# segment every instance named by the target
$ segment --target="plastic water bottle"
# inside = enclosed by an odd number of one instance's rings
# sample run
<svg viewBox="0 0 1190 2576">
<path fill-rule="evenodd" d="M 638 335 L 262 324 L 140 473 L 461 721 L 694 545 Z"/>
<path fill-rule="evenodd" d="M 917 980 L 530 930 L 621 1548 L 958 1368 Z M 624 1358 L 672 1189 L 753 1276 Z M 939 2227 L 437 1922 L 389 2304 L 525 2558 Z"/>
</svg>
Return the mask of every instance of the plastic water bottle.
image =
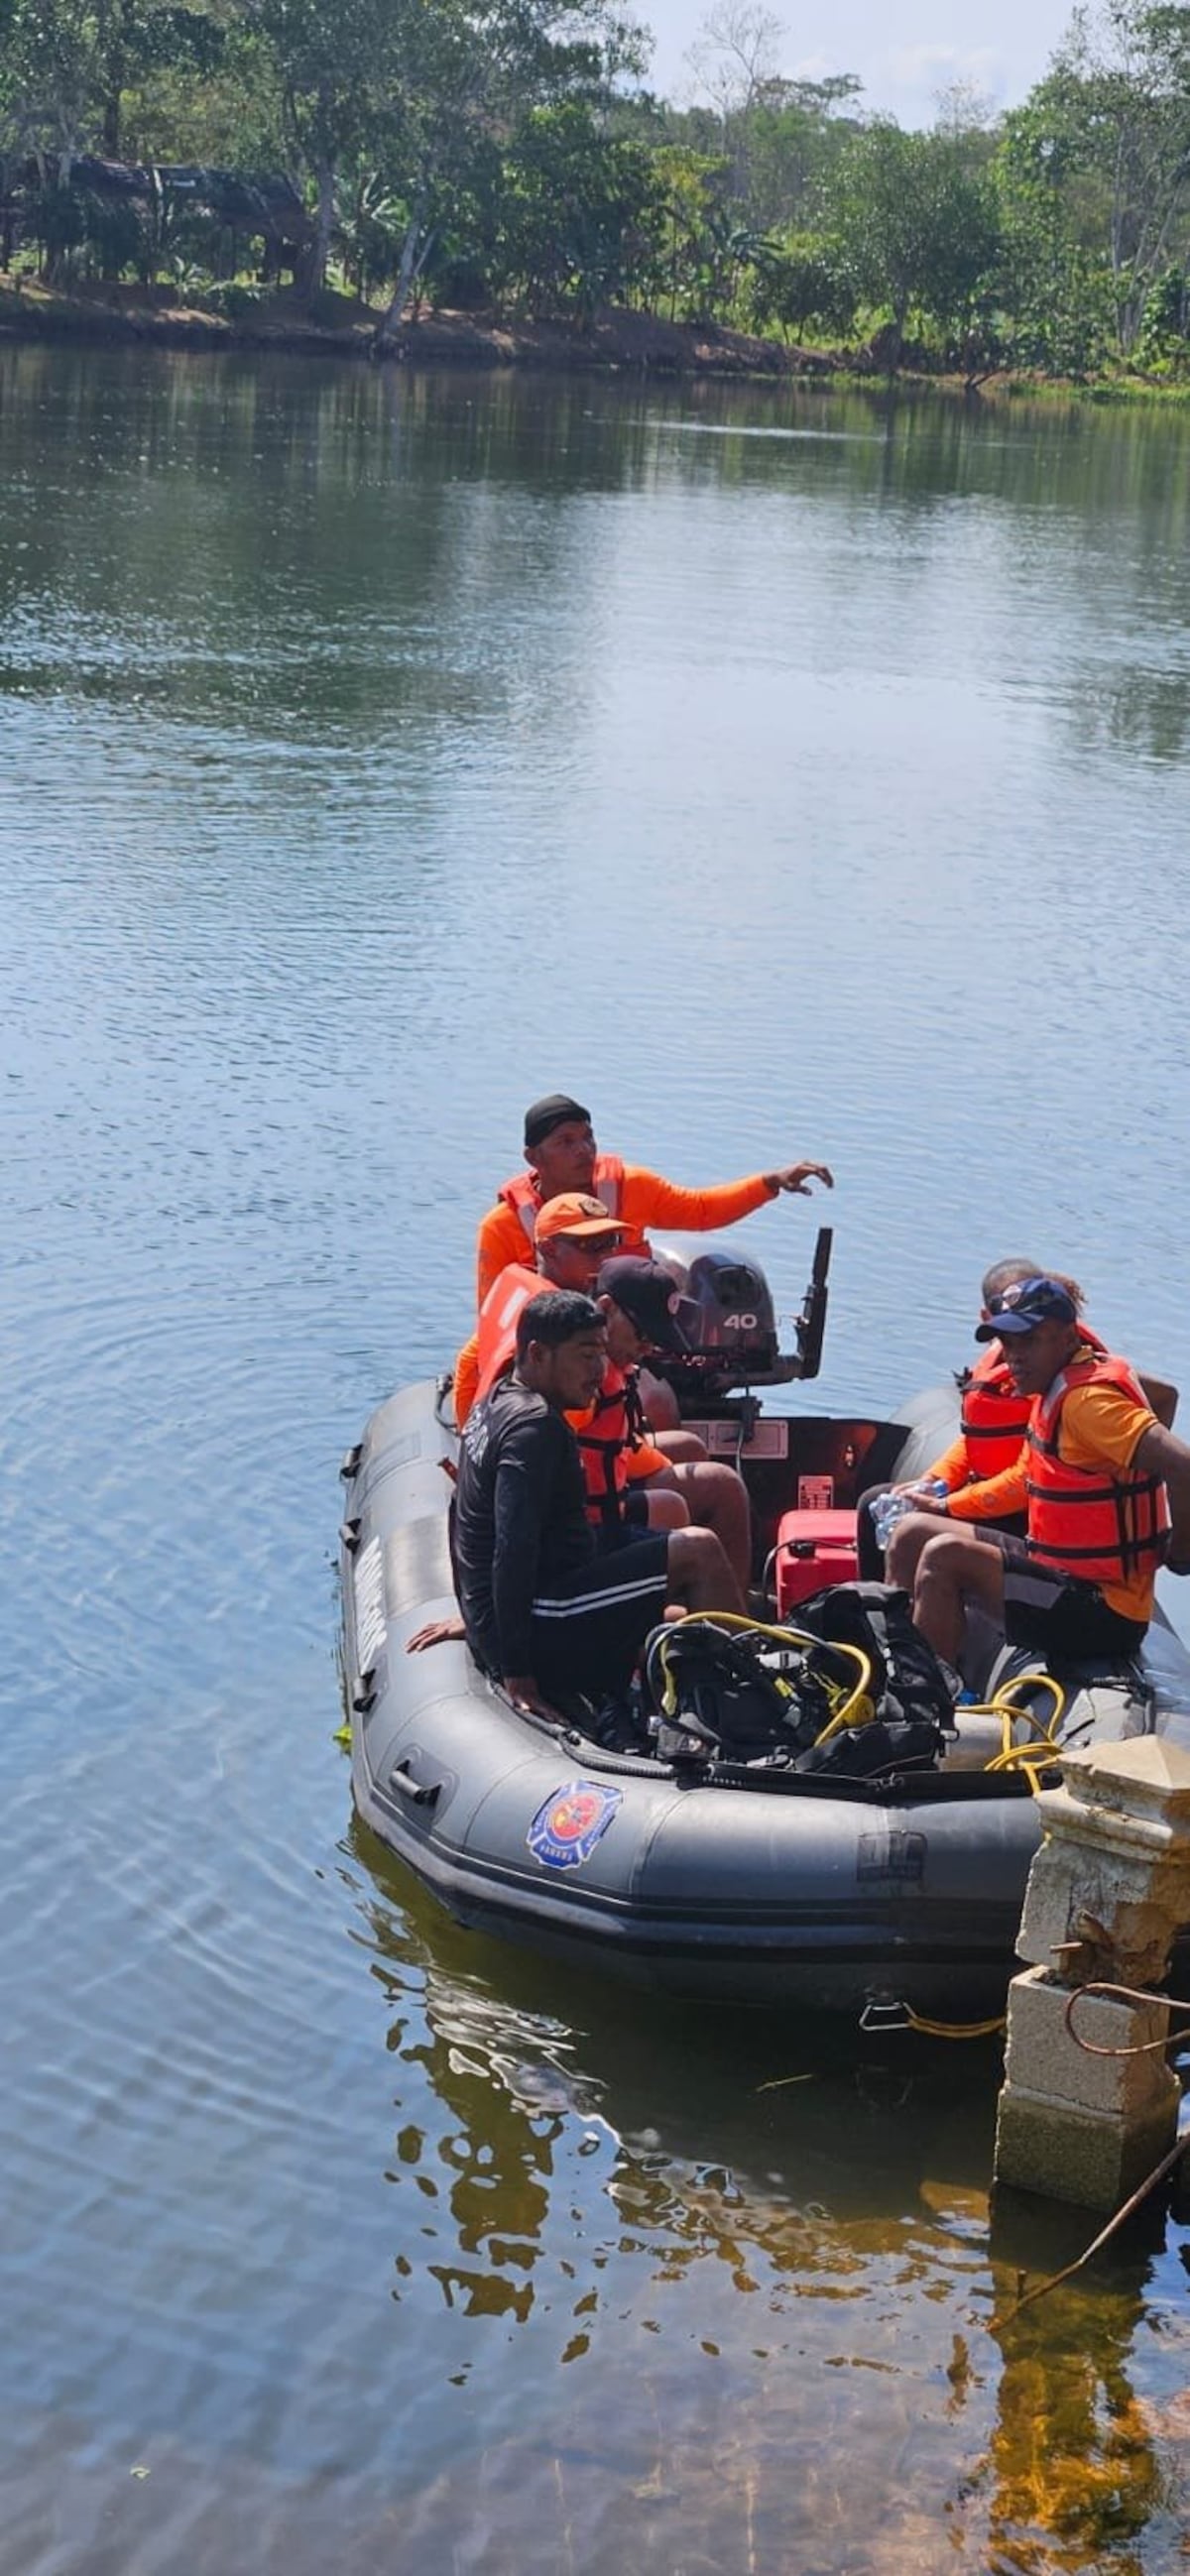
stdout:
<svg viewBox="0 0 1190 2576">
<path fill-rule="evenodd" d="M 917 1496 L 924 1493 L 941 1498 L 948 1490 L 944 1479 L 924 1480 L 906 1492 L 889 1491 L 875 1498 L 869 1506 L 876 1542 L 882 1553 L 886 1553 L 891 1534 L 899 1522 L 914 1510 Z"/>
<path fill-rule="evenodd" d="M 908 1498 L 889 1491 L 874 1498 L 869 1507 L 876 1544 L 882 1554 L 886 1553 L 893 1529 L 909 1508 Z"/>
</svg>

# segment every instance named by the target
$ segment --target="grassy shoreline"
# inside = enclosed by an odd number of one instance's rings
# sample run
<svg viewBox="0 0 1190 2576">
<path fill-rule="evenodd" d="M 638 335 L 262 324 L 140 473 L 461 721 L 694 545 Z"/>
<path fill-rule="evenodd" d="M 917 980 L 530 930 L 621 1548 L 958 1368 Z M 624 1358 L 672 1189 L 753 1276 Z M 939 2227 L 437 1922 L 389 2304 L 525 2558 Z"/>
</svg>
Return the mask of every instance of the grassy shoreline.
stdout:
<svg viewBox="0 0 1190 2576">
<path fill-rule="evenodd" d="M 483 318 L 460 313 L 431 314 L 403 325 L 385 346 L 384 363 L 532 368 L 665 379 L 685 376 L 869 392 L 890 384 L 885 368 L 864 364 L 862 353 L 798 347 L 719 326 L 678 323 L 629 309 L 603 309 L 588 325 Z M 210 352 L 265 351 L 372 361 L 380 311 L 328 291 L 311 307 L 282 289 L 233 319 L 188 302 L 169 289 L 108 285 L 66 292 L 0 272 L 0 340 L 146 345 Z M 1190 385 L 1121 376 L 1077 381 L 1003 370 L 976 379 L 903 367 L 893 379 L 900 391 L 935 392 L 987 401 L 1021 399 L 1102 404 L 1190 402 Z"/>
</svg>

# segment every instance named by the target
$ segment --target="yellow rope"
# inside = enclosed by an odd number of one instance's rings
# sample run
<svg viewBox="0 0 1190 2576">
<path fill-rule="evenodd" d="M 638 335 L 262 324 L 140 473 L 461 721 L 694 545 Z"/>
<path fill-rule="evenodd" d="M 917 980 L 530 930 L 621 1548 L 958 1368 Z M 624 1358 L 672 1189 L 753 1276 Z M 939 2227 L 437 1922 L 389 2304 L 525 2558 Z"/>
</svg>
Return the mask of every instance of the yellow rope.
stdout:
<svg viewBox="0 0 1190 2576">
<path fill-rule="evenodd" d="M 983 1766 L 987 1773 L 1007 1772 L 1019 1767 L 1025 1771 L 1034 1794 L 1040 1793 L 1040 1769 L 1052 1761 L 1057 1743 L 1057 1730 L 1068 1706 L 1067 1693 L 1052 1675 L 1045 1672 L 1015 1676 L 1001 1684 L 988 1702 L 966 1706 L 965 1715 L 997 1717 L 1002 1728 L 1002 1749 Z M 1021 1694 L 1034 1692 L 1040 1686 L 1052 1693 L 1054 1705 L 1042 1734 L 1019 1745 L 1013 1742 L 1013 1727 L 1023 1718 L 1033 1722 L 1033 1712 L 1016 1704 Z"/>
<path fill-rule="evenodd" d="M 970 2023 L 947 2023 L 919 2014 L 905 2000 L 869 2001 L 861 2014 L 859 2028 L 864 2034 L 877 2036 L 908 2031 L 921 2035 L 957 2041 L 983 2038 L 1002 2031 L 1005 2026 L 1006 2014 Z"/>
<path fill-rule="evenodd" d="M 982 2038 L 1002 2031 L 1006 2025 L 1006 2016 L 1002 2015 L 969 2024 L 948 2024 L 918 2015 L 911 2007 L 905 2006 L 907 2026 L 915 2032 L 942 2039 L 962 2041 Z"/>
</svg>

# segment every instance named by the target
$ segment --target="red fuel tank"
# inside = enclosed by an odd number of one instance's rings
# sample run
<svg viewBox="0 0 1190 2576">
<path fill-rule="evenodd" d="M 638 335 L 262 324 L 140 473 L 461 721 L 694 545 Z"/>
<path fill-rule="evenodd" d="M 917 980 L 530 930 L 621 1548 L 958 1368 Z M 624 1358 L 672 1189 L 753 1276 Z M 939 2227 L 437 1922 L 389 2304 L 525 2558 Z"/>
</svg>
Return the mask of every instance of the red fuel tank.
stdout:
<svg viewBox="0 0 1190 2576">
<path fill-rule="evenodd" d="M 834 1510 L 791 1510 L 784 1514 L 779 1523 L 775 1551 L 775 1579 L 778 1620 L 792 1617 L 800 1603 L 822 1588 L 856 1580 L 858 1571 L 854 1512 Z"/>
</svg>

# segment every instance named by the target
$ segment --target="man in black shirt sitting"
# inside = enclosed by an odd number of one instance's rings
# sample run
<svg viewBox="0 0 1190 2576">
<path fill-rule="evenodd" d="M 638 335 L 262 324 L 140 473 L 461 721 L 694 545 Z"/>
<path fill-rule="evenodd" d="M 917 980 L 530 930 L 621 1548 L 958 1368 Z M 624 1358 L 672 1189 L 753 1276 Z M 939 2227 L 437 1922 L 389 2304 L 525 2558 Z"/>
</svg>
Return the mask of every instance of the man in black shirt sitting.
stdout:
<svg viewBox="0 0 1190 2576">
<path fill-rule="evenodd" d="M 606 1364 L 606 1327 L 600 1309 L 583 1294 L 549 1291 L 529 1300 L 518 1318 L 515 1367 L 469 1415 L 462 1434 L 451 1538 L 456 1590 L 467 1640 L 476 1659 L 521 1709 L 554 1719 L 551 1694 L 597 1697 L 624 1689 L 644 1637 L 671 1604 L 688 1609 L 742 1609 L 739 1590 L 717 1537 L 702 1527 L 646 1533 L 611 1556 L 596 1555 L 577 1442 L 563 1415 L 592 1404 Z M 434 1641 L 427 1631 L 410 1644 Z"/>
</svg>

